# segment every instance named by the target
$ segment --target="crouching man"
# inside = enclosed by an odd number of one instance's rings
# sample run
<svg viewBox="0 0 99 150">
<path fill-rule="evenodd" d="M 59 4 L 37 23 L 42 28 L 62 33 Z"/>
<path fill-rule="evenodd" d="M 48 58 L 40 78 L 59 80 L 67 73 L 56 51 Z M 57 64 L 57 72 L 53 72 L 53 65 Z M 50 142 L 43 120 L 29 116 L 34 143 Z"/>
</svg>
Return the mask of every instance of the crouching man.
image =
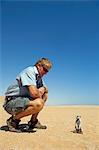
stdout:
<svg viewBox="0 0 99 150">
<path fill-rule="evenodd" d="M 11 116 L 6 122 L 7 122 L 7 125 L 10 131 L 17 131 L 19 123 L 23 117 L 31 115 L 31 118 L 29 122 L 28 123 L 29 129 L 38 128 L 40 129 L 44 129 L 48 128 L 46 126 L 41 124 L 38 120 L 37 117 L 39 113 L 43 108 L 46 101 L 48 97 L 48 90 L 43 81 L 42 78 L 51 68 L 52 67 L 52 63 L 46 58 L 41 58 L 43 59 L 38 60 L 34 66 L 32 66 L 28 67 L 21 72 L 16 78 L 15 82 L 9 86 L 5 94 L 5 102 L 3 106 L 4 108 Z"/>
</svg>

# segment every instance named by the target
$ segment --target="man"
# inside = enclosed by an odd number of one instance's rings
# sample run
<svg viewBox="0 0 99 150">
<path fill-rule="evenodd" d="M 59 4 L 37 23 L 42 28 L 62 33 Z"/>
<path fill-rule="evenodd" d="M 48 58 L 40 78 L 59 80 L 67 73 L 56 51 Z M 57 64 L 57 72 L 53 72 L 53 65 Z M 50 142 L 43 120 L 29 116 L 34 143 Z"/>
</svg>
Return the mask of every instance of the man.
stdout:
<svg viewBox="0 0 99 150">
<path fill-rule="evenodd" d="M 6 93 L 5 94 L 5 99 L 4 108 L 10 115 L 11 113 L 11 117 L 6 121 L 9 129 L 11 131 L 17 131 L 19 123 L 23 117 L 27 116 L 32 115 L 30 120 L 28 123 L 28 125 L 30 129 L 37 128 L 42 129 L 46 129 L 46 126 L 42 125 L 41 124 L 38 120 L 37 117 L 39 113 L 42 109 L 48 97 L 48 90 L 43 81 L 42 78 L 51 68 L 52 67 L 52 63 L 46 58 L 41 58 L 43 59 L 38 60 L 36 64 L 23 70 L 16 78 L 16 82 L 12 85 L 9 86 Z"/>
</svg>

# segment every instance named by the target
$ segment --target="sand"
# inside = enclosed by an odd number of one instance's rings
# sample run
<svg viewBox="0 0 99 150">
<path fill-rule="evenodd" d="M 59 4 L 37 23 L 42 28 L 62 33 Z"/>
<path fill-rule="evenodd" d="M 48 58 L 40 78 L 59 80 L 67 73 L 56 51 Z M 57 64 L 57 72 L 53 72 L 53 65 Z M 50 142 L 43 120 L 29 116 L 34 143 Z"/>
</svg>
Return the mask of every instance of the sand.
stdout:
<svg viewBox="0 0 99 150">
<path fill-rule="evenodd" d="M 34 130 L 37 132 L 31 133 L 17 133 L 1 130 L 0 131 L 0 150 L 99 150 L 99 106 L 45 106 L 41 113 L 40 111 L 39 118 L 39 120 L 44 124 L 46 124 L 48 128 L 46 130 L 36 129 Z M 10 117 L 10 115 L 5 112 L 2 107 L 3 102 L 3 98 L 1 98 L 0 101 L 0 127 L 5 126 L 6 124 L 6 119 Z M 73 133 L 75 124 L 75 116 L 77 115 L 81 115 L 82 123 L 83 134 L 81 134 Z M 27 117 L 23 118 L 21 124 L 26 123 L 29 121 L 30 117 Z"/>
</svg>

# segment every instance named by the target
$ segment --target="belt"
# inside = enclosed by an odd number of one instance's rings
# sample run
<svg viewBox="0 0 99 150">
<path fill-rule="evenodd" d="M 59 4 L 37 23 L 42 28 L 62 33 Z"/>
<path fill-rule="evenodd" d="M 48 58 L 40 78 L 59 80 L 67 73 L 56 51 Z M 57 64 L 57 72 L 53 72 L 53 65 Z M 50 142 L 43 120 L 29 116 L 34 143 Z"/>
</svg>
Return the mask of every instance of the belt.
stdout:
<svg viewBox="0 0 99 150">
<path fill-rule="evenodd" d="M 7 102 L 13 99 L 15 99 L 19 96 L 6 96 L 5 99 Z"/>
</svg>

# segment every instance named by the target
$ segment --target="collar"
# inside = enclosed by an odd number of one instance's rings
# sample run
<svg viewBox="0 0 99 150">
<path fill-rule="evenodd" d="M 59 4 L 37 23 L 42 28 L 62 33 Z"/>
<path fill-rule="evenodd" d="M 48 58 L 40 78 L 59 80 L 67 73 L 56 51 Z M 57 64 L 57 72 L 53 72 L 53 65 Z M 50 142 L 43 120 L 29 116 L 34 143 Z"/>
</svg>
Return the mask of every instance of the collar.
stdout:
<svg viewBox="0 0 99 150">
<path fill-rule="evenodd" d="M 39 73 L 36 66 L 34 66 L 34 70 L 35 74 L 38 74 L 39 76 Z"/>
</svg>

